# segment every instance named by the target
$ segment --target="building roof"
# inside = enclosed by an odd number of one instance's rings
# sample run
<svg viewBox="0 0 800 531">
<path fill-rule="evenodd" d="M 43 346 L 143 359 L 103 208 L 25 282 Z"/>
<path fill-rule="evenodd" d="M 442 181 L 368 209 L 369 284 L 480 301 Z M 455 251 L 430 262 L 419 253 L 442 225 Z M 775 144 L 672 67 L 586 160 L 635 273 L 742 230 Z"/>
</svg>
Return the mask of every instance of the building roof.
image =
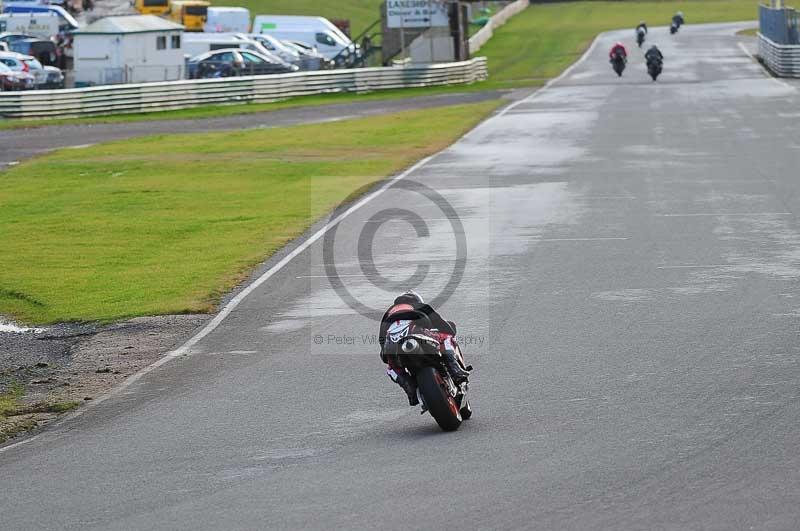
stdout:
<svg viewBox="0 0 800 531">
<path fill-rule="evenodd" d="M 113 16 L 100 19 L 73 33 L 76 34 L 124 34 L 169 31 L 183 30 L 184 26 L 153 15 L 130 15 L 126 16 Z"/>
</svg>

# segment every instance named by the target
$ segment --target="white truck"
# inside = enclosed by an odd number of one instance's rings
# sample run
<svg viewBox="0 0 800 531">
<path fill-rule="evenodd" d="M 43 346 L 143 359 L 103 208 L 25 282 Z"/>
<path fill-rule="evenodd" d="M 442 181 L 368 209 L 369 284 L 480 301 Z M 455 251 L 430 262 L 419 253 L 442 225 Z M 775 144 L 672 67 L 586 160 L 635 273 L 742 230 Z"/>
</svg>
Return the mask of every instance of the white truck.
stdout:
<svg viewBox="0 0 800 531">
<path fill-rule="evenodd" d="M 324 57 L 335 60 L 340 66 L 349 66 L 355 63 L 360 57 L 360 48 L 347 37 L 341 30 L 328 20 L 322 17 L 304 16 L 270 15 L 257 15 L 253 23 L 253 33 L 269 34 L 281 40 L 298 41 L 315 47 Z"/>
<path fill-rule="evenodd" d="M 41 12 L 39 13 L 5 13 L 0 15 L 0 33 L 11 33 L 24 34 L 43 39 L 49 39 L 59 34 L 60 19 L 57 13 L 49 12 Z"/>
<path fill-rule="evenodd" d="M 248 9 L 241 7 L 218 7 L 210 6 L 207 11 L 207 18 L 203 31 L 209 33 L 248 33 L 250 30 L 250 13 Z"/>
</svg>

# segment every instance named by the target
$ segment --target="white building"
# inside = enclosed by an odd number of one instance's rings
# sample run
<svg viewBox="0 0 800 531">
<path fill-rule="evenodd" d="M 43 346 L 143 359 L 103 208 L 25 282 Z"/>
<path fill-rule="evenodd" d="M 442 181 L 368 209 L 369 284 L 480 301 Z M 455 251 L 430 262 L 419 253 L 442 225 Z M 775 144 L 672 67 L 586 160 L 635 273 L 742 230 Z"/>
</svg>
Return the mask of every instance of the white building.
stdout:
<svg viewBox="0 0 800 531">
<path fill-rule="evenodd" d="M 133 15 L 129 16 L 114 16 L 101 19 L 73 33 L 75 82 L 77 86 L 178 80 L 184 78 L 184 55 L 182 49 L 183 26 L 152 15 Z"/>
</svg>

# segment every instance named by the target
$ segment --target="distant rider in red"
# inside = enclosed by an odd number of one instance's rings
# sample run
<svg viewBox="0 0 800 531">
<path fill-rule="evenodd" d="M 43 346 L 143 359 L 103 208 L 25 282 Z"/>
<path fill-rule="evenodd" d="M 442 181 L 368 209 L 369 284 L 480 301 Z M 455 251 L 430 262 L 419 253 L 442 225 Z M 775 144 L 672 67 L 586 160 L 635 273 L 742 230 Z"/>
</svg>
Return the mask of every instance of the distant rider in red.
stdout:
<svg viewBox="0 0 800 531">
<path fill-rule="evenodd" d="M 611 49 L 609 52 L 609 58 L 613 60 L 616 55 L 620 54 L 623 58 L 627 58 L 627 51 L 623 44 L 618 41 Z"/>
</svg>

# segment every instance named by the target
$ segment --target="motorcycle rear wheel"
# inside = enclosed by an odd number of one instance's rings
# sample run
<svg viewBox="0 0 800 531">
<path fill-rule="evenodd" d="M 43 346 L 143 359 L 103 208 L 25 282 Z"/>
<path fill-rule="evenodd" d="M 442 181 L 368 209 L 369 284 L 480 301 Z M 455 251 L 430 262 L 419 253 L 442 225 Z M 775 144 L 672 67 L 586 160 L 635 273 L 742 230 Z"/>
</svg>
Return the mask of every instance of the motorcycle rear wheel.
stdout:
<svg viewBox="0 0 800 531">
<path fill-rule="evenodd" d="M 447 431 L 456 431 L 460 426 L 462 421 L 462 417 L 455 399 L 446 392 L 441 376 L 435 368 L 431 367 L 426 367 L 417 371 L 416 376 L 418 387 L 428 410 L 442 430 Z"/>
</svg>

